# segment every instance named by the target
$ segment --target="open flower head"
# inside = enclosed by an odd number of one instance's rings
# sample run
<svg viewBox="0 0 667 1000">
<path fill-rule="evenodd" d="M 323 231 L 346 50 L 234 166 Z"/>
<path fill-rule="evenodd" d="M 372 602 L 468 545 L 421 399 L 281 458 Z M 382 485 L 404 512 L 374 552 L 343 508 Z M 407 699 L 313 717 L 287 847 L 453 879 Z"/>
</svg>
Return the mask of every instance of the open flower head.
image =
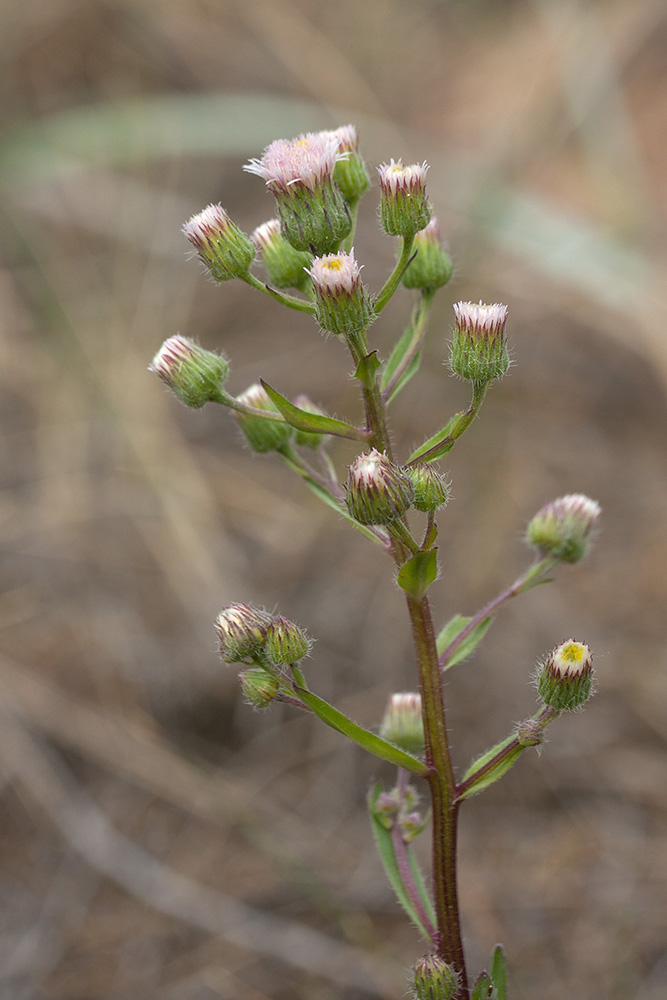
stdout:
<svg viewBox="0 0 667 1000">
<path fill-rule="evenodd" d="M 381 223 L 386 233 L 393 236 L 413 236 L 428 225 L 432 215 L 432 209 L 425 192 L 426 174 L 428 167 L 426 163 L 404 166 L 401 160 L 395 161 L 391 159 L 389 163 L 382 164 L 378 169 L 381 193 L 380 212 Z"/>
<path fill-rule="evenodd" d="M 290 187 L 295 185 L 314 192 L 332 180 L 337 161 L 345 155 L 339 151 L 340 140 L 334 132 L 304 133 L 292 140 L 276 140 L 266 147 L 261 158 L 252 158 L 244 169 L 261 177 L 272 192 L 287 192 Z"/>
<path fill-rule="evenodd" d="M 250 238 L 233 223 L 224 208 L 219 204 L 211 204 L 188 220 L 183 227 L 183 232 L 196 251 L 208 271 L 215 280 L 224 281 L 237 277 L 246 277 L 255 255 L 255 248 Z"/>
<path fill-rule="evenodd" d="M 590 648 L 585 644 L 573 639 L 569 639 L 555 647 L 549 656 L 538 667 L 536 678 L 538 693 L 544 703 L 557 711 L 571 711 L 581 706 L 591 696 L 593 675 L 592 661 L 593 657 Z"/>
<path fill-rule="evenodd" d="M 193 408 L 200 408 L 207 402 L 223 402 L 223 387 L 229 371 L 228 361 L 224 356 L 205 350 L 190 339 L 177 334 L 167 339 L 162 345 L 149 366 L 149 370 L 157 374 L 183 403 Z"/>
<path fill-rule="evenodd" d="M 361 269 L 354 257 L 353 252 L 348 253 L 342 252 L 325 255 L 314 260 L 308 272 L 312 278 L 316 307 L 316 316 L 323 330 L 336 334 L 353 334 L 367 328 L 374 319 L 375 315 L 370 297 L 361 280 Z"/>
<path fill-rule="evenodd" d="M 582 494 L 569 494 L 544 505 L 528 524 L 526 535 L 528 543 L 538 549 L 542 555 L 570 563 L 578 562 L 586 553 L 590 543 L 591 537 L 602 510 L 597 502 Z"/>
<path fill-rule="evenodd" d="M 499 303 L 490 304 L 466 302 L 461 301 L 454 305 L 455 322 L 450 355 L 450 366 L 452 371 L 463 378 L 473 381 L 486 382 L 503 376 L 509 368 L 510 362 L 505 335 L 507 316 L 507 306 Z"/>
</svg>

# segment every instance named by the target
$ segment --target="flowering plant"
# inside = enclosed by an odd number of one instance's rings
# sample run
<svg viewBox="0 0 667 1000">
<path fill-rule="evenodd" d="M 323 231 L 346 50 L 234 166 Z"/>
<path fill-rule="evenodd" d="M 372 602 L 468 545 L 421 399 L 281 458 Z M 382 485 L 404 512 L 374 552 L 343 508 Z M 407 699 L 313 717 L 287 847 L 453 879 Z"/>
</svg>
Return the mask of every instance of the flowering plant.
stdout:
<svg viewBox="0 0 667 1000">
<path fill-rule="evenodd" d="M 592 693 L 592 654 L 587 645 L 572 639 L 557 644 L 537 667 L 536 680 L 539 709 L 457 777 L 452 764 L 443 693 L 443 673 L 474 653 L 503 605 L 544 581 L 559 563 L 574 563 L 584 556 L 601 509 L 584 495 L 568 495 L 545 505 L 529 523 L 525 537 L 535 552 L 533 561 L 519 578 L 472 617 L 455 615 L 438 630 L 434 625 L 428 593 L 438 574 L 436 514 L 448 503 L 449 483 L 437 466 L 473 422 L 492 383 L 507 372 L 510 362 L 506 337 L 506 305 L 456 302 L 449 361 L 451 371 L 471 385 L 471 402 L 407 456 L 395 456 L 388 428 L 387 405 L 418 371 L 434 293 L 449 282 L 453 271 L 426 193 L 426 164 L 405 165 L 393 160 L 379 167 L 380 219 L 385 233 L 400 240 L 396 266 L 377 293 L 366 288 L 352 247 L 359 200 L 371 184 L 353 125 L 273 143 L 245 168 L 263 179 L 276 200 L 277 216 L 246 236 L 219 205 L 210 205 L 184 225 L 184 232 L 211 276 L 218 282 L 238 278 L 287 307 L 313 315 L 323 332 L 335 335 L 350 352 L 363 403 L 364 421 L 356 424 L 328 416 L 304 394 L 292 400 L 263 381 L 234 396 L 227 392 L 228 360 L 180 335 L 167 339 L 150 366 L 185 404 L 196 408 L 213 401 L 230 408 L 253 452 L 275 454 L 301 477 L 314 494 L 392 558 L 397 585 L 403 590 L 415 649 L 417 690 L 391 694 L 378 733 L 358 725 L 316 694 L 306 681 L 303 662 L 312 648 L 306 632 L 290 620 L 244 604 L 234 604 L 220 612 L 216 624 L 222 661 L 244 665 L 239 680 L 245 700 L 257 709 L 279 700 L 309 713 L 399 770 L 394 789 L 373 788 L 369 797 L 372 828 L 386 872 L 399 901 L 427 943 L 427 953 L 416 962 L 410 978 L 416 1000 L 506 1000 L 507 978 L 503 949 L 497 946 L 488 970 L 472 977 L 466 967 L 459 915 L 456 846 L 461 804 L 500 779 L 527 749 L 542 744 L 546 727 L 564 712 L 579 708 Z M 401 284 L 419 294 L 409 323 L 385 361 L 369 343 L 368 332 Z M 343 485 L 327 450 L 332 436 L 351 440 L 360 447 Z M 410 844 L 431 825 L 432 867 L 429 881 L 423 877 Z M 424 781 L 430 798 L 430 813 L 423 815 L 412 779 Z M 251 270 L 259 254 L 267 278 L 263 280 Z"/>
</svg>

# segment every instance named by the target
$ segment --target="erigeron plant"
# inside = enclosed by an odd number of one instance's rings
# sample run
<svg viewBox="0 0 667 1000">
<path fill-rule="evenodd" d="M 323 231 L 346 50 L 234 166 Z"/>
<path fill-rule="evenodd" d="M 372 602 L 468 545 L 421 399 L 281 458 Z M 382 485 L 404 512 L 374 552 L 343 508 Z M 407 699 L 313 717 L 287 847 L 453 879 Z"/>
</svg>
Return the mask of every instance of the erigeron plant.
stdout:
<svg viewBox="0 0 667 1000">
<path fill-rule="evenodd" d="M 350 352 L 363 403 L 364 419 L 356 424 L 328 416 L 304 394 L 292 400 L 262 380 L 235 397 L 226 390 L 228 360 L 179 335 L 167 339 L 150 366 L 187 406 L 199 407 L 210 401 L 230 408 L 252 451 L 277 455 L 322 500 L 392 558 L 396 583 L 404 592 L 415 651 L 414 691 L 391 694 L 378 733 L 356 724 L 310 689 L 301 666 L 312 645 L 304 630 L 289 620 L 240 603 L 222 610 L 216 622 L 221 660 L 245 666 L 239 676 L 244 699 L 257 709 L 279 700 L 309 713 L 399 770 L 395 788 L 385 792 L 378 784 L 369 795 L 371 822 L 382 862 L 400 903 L 427 942 L 428 952 L 416 961 L 411 977 L 413 995 L 420 1000 L 506 1000 L 506 961 L 499 945 L 488 968 L 472 978 L 466 967 L 459 915 L 456 844 L 460 805 L 502 777 L 526 749 L 542 744 L 545 728 L 561 714 L 581 707 L 592 691 L 592 655 L 588 646 L 573 639 L 557 644 L 538 666 L 535 679 L 540 704 L 534 715 L 515 726 L 506 739 L 480 755 L 460 778 L 452 766 L 443 695 L 443 674 L 474 652 L 504 604 L 546 580 L 559 563 L 574 563 L 584 556 L 600 512 L 599 504 L 582 495 L 568 495 L 545 505 L 529 523 L 526 536 L 535 558 L 517 580 L 473 616 L 454 615 L 439 631 L 434 626 L 428 594 L 438 575 L 436 517 L 448 501 L 449 483 L 437 466 L 477 416 L 488 389 L 510 366 L 506 337 L 506 305 L 456 302 L 449 360 L 451 371 L 471 385 L 471 402 L 407 456 L 395 455 L 388 429 L 388 405 L 418 371 L 429 314 L 436 291 L 448 283 L 453 270 L 425 191 L 426 164 L 405 165 L 393 160 L 379 167 L 380 219 L 385 233 L 400 240 L 396 266 L 377 293 L 366 287 L 352 247 L 359 200 L 371 185 L 353 125 L 273 143 L 245 168 L 263 179 L 276 200 L 277 216 L 246 236 L 219 205 L 210 205 L 184 225 L 184 232 L 211 276 L 219 282 L 238 278 L 285 307 L 311 314 L 325 333 L 334 335 Z M 368 333 L 401 284 L 419 294 L 409 324 L 385 359 L 369 342 Z M 348 468 L 344 487 L 327 450 L 332 435 L 356 442 L 360 453 Z M 432 840 L 432 868 L 427 885 L 410 845 L 430 824 Z M 409 779 L 419 779 L 426 784 L 431 805 L 425 817 L 419 810 L 419 794 Z M 412 509 L 424 516 L 418 531 L 406 517 Z M 253 272 L 258 254 L 264 266 L 266 281 Z"/>
</svg>

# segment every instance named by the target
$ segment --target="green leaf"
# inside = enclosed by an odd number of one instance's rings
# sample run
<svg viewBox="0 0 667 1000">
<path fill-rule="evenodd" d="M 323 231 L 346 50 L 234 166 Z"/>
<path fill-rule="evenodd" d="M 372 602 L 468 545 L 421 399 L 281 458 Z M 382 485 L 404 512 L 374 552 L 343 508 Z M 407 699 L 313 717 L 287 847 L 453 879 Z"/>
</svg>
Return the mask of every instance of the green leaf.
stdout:
<svg viewBox="0 0 667 1000">
<path fill-rule="evenodd" d="M 423 552 L 419 552 L 408 560 L 400 569 L 397 576 L 397 583 L 403 590 L 416 600 L 421 600 L 431 584 L 435 581 L 438 572 L 437 561 L 437 548 L 433 548 Z"/>
<path fill-rule="evenodd" d="M 471 1000 L 497 1000 L 491 978 L 486 971 L 481 971 L 473 986 L 471 996 Z"/>
<path fill-rule="evenodd" d="M 376 804 L 382 789 L 380 783 L 377 783 L 371 793 L 369 799 L 369 809 L 373 831 L 379 854 L 389 881 L 401 905 L 422 935 L 430 942 L 432 938 L 421 921 L 402 879 L 395 853 L 392 834 L 376 811 Z M 411 869 L 414 878 L 416 866 L 418 877 L 415 883 L 429 918 L 435 925 L 435 916 L 432 903 L 426 891 L 422 875 L 413 852 L 408 849 Z"/>
<path fill-rule="evenodd" d="M 362 358 L 357 367 L 354 374 L 357 379 L 370 388 L 374 383 L 375 376 L 381 365 L 377 355 L 377 351 L 373 351 L 368 355 Z"/>
<path fill-rule="evenodd" d="M 390 356 L 383 369 L 380 384 L 381 391 L 384 392 L 395 374 L 399 369 L 406 358 L 415 347 L 415 330 L 411 324 L 404 332 L 394 347 Z M 388 403 L 395 397 L 419 369 L 421 358 L 421 350 L 417 350 L 409 362 L 393 388 L 387 400 Z"/>
<path fill-rule="evenodd" d="M 482 640 L 492 622 L 492 617 L 488 616 L 480 622 L 452 653 L 443 666 L 445 670 L 470 656 Z M 472 618 L 457 614 L 442 628 L 437 637 L 437 645 L 438 655 L 442 656 L 445 651 L 470 622 Z"/>
<path fill-rule="evenodd" d="M 508 1000 L 507 995 L 507 969 L 505 952 L 502 945 L 497 945 L 494 950 L 492 962 L 491 976 L 495 990 L 497 994 L 497 1000 Z"/>
<path fill-rule="evenodd" d="M 332 728 L 340 732 L 371 753 L 378 757 L 420 776 L 425 776 L 428 772 L 428 768 L 422 761 L 355 723 L 330 704 L 304 688 L 297 686 L 298 696 L 319 718 Z"/>
<path fill-rule="evenodd" d="M 465 774 L 460 784 L 470 786 L 460 793 L 460 799 L 468 798 L 482 791 L 501 778 L 513 765 L 526 747 L 517 745 L 514 749 L 510 749 L 512 744 L 516 742 L 516 735 L 512 734 L 476 759 Z M 507 754 L 500 757 L 497 764 L 484 773 L 480 774 L 479 781 L 475 781 L 475 775 L 482 771 L 495 757 L 500 755 L 507 749 Z"/>
<path fill-rule="evenodd" d="M 300 430 L 314 433 L 334 435 L 350 439 L 367 442 L 366 432 L 343 421 L 304 410 L 299 408 L 261 379 L 262 385 L 273 402 L 286 421 L 292 426 Z"/>
<path fill-rule="evenodd" d="M 426 460 L 428 462 L 434 461 L 444 456 L 453 447 L 454 439 L 453 434 L 460 420 L 467 415 L 463 412 L 459 412 L 453 416 L 443 428 L 417 448 L 410 456 L 407 464 L 418 460 L 428 452 L 434 450 L 433 454 L 429 454 Z"/>
<path fill-rule="evenodd" d="M 312 492 L 324 503 L 339 514 L 343 518 L 372 541 L 377 544 L 384 547 L 385 544 L 378 534 L 360 523 L 350 515 L 344 505 L 339 502 L 329 491 L 314 480 L 308 477 L 304 477 L 305 482 Z"/>
</svg>

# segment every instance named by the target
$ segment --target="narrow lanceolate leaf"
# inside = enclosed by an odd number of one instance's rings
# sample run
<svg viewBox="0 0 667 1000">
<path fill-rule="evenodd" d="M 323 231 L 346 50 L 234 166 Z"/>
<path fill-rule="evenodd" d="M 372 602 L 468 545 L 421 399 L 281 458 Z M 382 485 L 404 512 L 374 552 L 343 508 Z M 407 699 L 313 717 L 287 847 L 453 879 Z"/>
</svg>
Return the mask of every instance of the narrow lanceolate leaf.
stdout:
<svg viewBox="0 0 667 1000">
<path fill-rule="evenodd" d="M 411 324 L 404 332 L 394 347 L 390 356 L 383 369 L 380 383 L 381 391 L 384 393 L 388 386 L 393 383 L 394 376 L 399 374 L 387 399 L 388 403 L 396 396 L 418 370 L 421 359 L 421 352 L 416 345 L 421 339 L 421 334 L 416 332 Z"/>
<path fill-rule="evenodd" d="M 327 489 L 311 478 L 308 477 L 304 480 L 312 492 L 328 506 L 335 511 L 343 518 L 372 541 L 381 546 L 385 547 L 386 543 L 378 532 L 385 532 L 382 528 L 371 529 L 361 524 L 349 514 L 347 510 Z"/>
<path fill-rule="evenodd" d="M 410 456 L 407 465 L 418 460 L 429 462 L 435 461 L 441 458 L 451 450 L 457 437 L 456 433 L 459 423 L 469 418 L 467 414 L 462 411 L 453 416 L 443 428 L 417 448 Z"/>
<path fill-rule="evenodd" d="M 497 995 L 495 992 L 491 978 L 486 971 L 482 971 L 479 975 L 473 986 L 471 996 L 471 1000 L 497 1000 Z"/>
<path fill-rule="evenodd" d="M 431 936 L 422 921 L 402 879 L 394 848 L 392 834 L 378 815 L 375 807 L 382 789 L 379 783 L 373 789 L 369 798 L 369 809 L 374 836 L 380 857 L 387 876 L 399 902 L 420 932 L 427 940 L 431 941 Z M 431 900 L 428 897 L 420 870 L 419 873 L 419 882 L 414 881 L 419 891 L 421 901 L 429 918 L 435 925 L 435 916 Z M 410 856 L 410 866 L 414 878 L 414 866 L 418 867 L 414 854 L 408 849 Z"/>
<path fill-rule="evenodd" d="M 494 988 L 497 994 L 497 1000 L 508 1000 L 507 989 L 507 969 L 505 952 L 502 945 L 497 945 L 494 950 L 492 963 L 491 974 Z"/>
<path fill-rule="evenodd" d="M 366 441 L 368 436 L 365 431 L 340 420 L 301 409 L 262 380 L 263 387 L 284 418 L 286 422 L 299 430 L 315 433 L 333 435 L 355 440 Z"/>
<path fill-rule="evenodd" d="M 380 758 L 420 776 L 425 776 L 428 772 L 428 768 L 422 761 L 355 723 L 331 705 L 311 692 L 297 686 L 296 690 L 300 699 L 323 721 L 332 728 L 340 732 L 371 753 Z"/>
<path fill-rule="evenodd" d="M 511 746 L 516 743 L 516 736 L 512 735 L 499 743 L 483 754 L 474 762 L 465 774 L 460 784 L 462 788 L 459 795 L 460 800 L 479 793 L 501 778 L 514 764 L 525 748 L 519 745 Z M 496 763 L 489 767 L 496 757 L 498 758 Z"/>
<path fill-rule="evenodd" d="M 437 563 L 437 549 L 433 548 L 424 552 L 419 552 L 404 563 L 397 575 L 397 583 L 403 590 L 416 600 L 421 600 L 431 584 L 435 581 L 438 572 Z"/>
<path fill-rule="evenodd" d="M 448 657 L 445 663 L 441 664 L 444 670 L 460 662 L 472 654 L 483 638 L 492 622 L 492 617 L 488 616 L 479 623 L 456 647 Z M 457 614 L 442 628 L 437 637 L 437 648 L 439 657 L 446 651 L 470 622 L 472 618 Z"/>
</svg>

